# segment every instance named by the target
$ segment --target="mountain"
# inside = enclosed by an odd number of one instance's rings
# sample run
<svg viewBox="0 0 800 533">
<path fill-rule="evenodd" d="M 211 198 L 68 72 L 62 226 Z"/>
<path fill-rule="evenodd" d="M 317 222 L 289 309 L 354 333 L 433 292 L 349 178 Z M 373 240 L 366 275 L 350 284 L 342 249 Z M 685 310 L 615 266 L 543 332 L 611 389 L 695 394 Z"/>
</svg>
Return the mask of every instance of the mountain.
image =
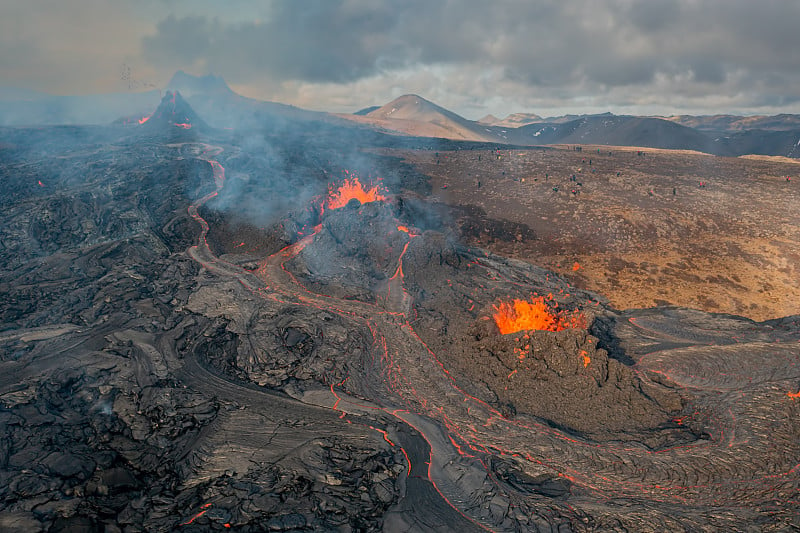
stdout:
<svg viewBox="0 0 800 533">
<path fill-rule="evenodd" d="M 667 120 L 629 116 L 618 116 L 606 114 L 584 117 L 561 124 L 557 123 L 532 124 L 517 129 L 508 141 L 523 144 L 530 144 L 534 142 L 538 144 L 592 144 L 626 146 L 637 146 L 668 149 L 685 149 L 711 153 L 728 154 L 728 148 L 717 143 L 711 138 L 696 130 Z"/>
<path fill-rule="evenodd" d="M 157 130 L 161 131 L 170 130 L 173 128 L 180 128 L 184 130 L 205 131 L 209 129 L 209 127 L 183 98 L 179 92 L 168 92 L 164 96 L 161 102 L 154 112 L 141 123 L 143 127 L 149 130 Z"/>
<path fill-rule="evenodd" d="M 397 120 L 395 119 L 408 120 L 415 120 L 419 121 L 445 123 L 449 121 L 461 124 L 468 121 L 462 117 L 415 94 L 404 95 L 373 111 L 366 115 L 372 118 Z"/>
<path fill-rule="evenodd" d="M 476 122 L 468 120 L 417 95 L 409 94 L 400 97 L 362 116 L 356 115 L 339 115 L 353 121 L 412 136 L 436 137 L 460 140 L 504 142 L 502 138 L 492 130 Z"/>
<path fill-rule="evenodd" d="M 542 117 L 536 114 L 530 113 L 516 113 L 508 115 L 505 119 L 498 120 L 491 125 L 508 128 L 515 128 L 525 126 L 530 124 L 543 122 Z"/>
<path fill-rule="evenodd" d="M 771 116 L 760 115 L 752 116 L 722 115 L 695 116 L 689 115 L 678 115 L 665 118 L 676 123 L 703 131 L 724 132 L 731 132 L 749 130 L 784 131 L 800 129 L 800 115 L 794 114 L 780 114 Z"/>
<path fill-rule="evenodd" d="M 494 125 L 501 121 L 495 116 L 491 114 L 487 114 L 487 115 L 478 120 L 477 122 L 481 124 L 490 125 Z"/>
<path fill-rule="evenodd" d="M 290 105 L 256 99 L 243 96 L 233 91 L 222 77 L 211 75 L 195 76 L 179 70 L 175 73 L 167 86 L 167 90 L 180 93 L 189 105 L 214 128 L 237 129 L 284 128 L 295 122 L 305 122 L 317 120 L 343 122 L 329 113 L 306 110 Z"/>
<path fill-rule="evenodd" d="M 716 143 L 727 151 L 737 155 L 758 155 L 783 156 L 793 158 L 800 158 L 800 128 L 794 130 L 784 131 L 774 131 L 753 129 L 735 132 L 715 139 Z"/>
<path fill-rule="evenodd" d="M 617 116 L 609 112 L 597 114 L 582 114 L 578 115 L 574 114 L 560 115 L 562 116 L 547 117 L 543 118 L 540 122 L 546 123 L 565 124 L 576 120 L 583 119 L 588 119 L 598 117 L 612 117 Z"/>
</svg>

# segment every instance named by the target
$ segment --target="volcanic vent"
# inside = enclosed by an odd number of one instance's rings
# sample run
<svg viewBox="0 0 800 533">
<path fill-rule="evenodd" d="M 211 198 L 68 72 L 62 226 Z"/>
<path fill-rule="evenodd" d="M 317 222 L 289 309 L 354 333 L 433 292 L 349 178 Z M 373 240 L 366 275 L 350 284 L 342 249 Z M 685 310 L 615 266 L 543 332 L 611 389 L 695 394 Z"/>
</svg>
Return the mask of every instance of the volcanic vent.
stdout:
<svg viewBox="0 0 800 533">
<path fill-rule="evenodd" d="M 190 105 L 186 102 L 178 91 L 173 92 L 167 91 L 161 102 L 152 115 L 140 118 L 139 123 L 149 130 L 154 131 L 166 131 L 172 129 L 194 130 L 196 132 L 206 132 L 211 128 L 197 115 Z"/>
<path fill-rule="evenodd" d="M 598 339 L 586 331 L 595 315 L 604 311 L 594 295 L 570 288 L 565 281 L 546 271 L 461 246 L 442 232 L 416 229 L 401 200 L 374 186 L 363 186 L 355 179 L 348 179 L 340 188 L 332 187 L 318 225 L 285 257 L 284 266 L 309 291 L 356 302 L 367 315 L 390 315 L 406 323 L 413 334 L 400 336 L 392 348 L 401 351 L 431 351 L 462 388 L 512 419 L 516 414 L 536 417 L 554 425 L 596 439 L 640 438 L 655 447 L 696 438 L 692 433 L 669 422 L 683 408 L 683 398 L 670 387 L 641 380 L 633 371 L 598 347 Z M 428 381 L 404 382 L 397 376 L 397 388 L 388 390 L 387 401 L 427 402 L 425 387 L 438 387 Z M 375 394 L 369 377 L 351 376 L 346 387 L 355 394 L 366 395 L 366 390 L 358 390 L 358 382 Z M 520 286 L 538 293 L 529 300 L 520 298 Z"/>
</svg>

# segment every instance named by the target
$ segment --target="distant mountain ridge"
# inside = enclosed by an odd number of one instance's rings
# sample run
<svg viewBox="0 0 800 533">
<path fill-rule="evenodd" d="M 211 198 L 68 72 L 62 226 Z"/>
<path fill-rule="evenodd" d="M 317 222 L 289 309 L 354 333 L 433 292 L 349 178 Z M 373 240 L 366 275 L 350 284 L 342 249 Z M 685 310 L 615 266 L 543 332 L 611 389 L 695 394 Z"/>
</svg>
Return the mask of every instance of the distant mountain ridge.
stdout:
<svg viewBox="0 0 800 533">
<path fill-rule="evenodd" d="M 694 129 L 662 119 L 644 117 L 608 115 L 603 114 L 585 117 L 562 123 L 542 123 L 525 126 L 518 129 L 516 140 L 533 140 L 542 144 L 583 144 L 625 146 L 635 146 L 668 149 L 684 149 L 723 155 L 728 155 L 728 149 L 717 145 L 710 137 Z"/>
<path fill-rule="evenodd" d="M 365 108 L 364 108 L 357 111 L 352 114 L 357 115 L 363 116 L 367 114 L 380 108 L 380 106 L 370 106 Z"/>
<path fill-rule="evenodd" d="M 543 121 L 542 117 L 536 114 L 530 113 L 514 113 L 507 116 L 503 119 L 498 119 L 490 114 L 479 121 L 479 122 L 494 126 L 510 128 L 522 127 L 534 123 L 538 123 Z"/>
<path fill-rule="evenodd" d="M 686 115 L 678 115 L 667 117 L 661 117 L 679 124 L 697 129 L 701 131 L 726 132 L 733 132 L 750 130 L 786 131 L 800 129 L 800 115 L 794 114 L 780 114 L 772 116 L 761 115 L 755 116 L 719 115 L 698 116 Z"/>
<path fill-rule="evenodd" d="M 502 119 L 488 115 L 477 121 L 469 120 L 418 95 L 412 94 L 403 95 L 382 106 L 371 106 L 351 114 L 337 114 L 308 110 L 285 104 L 248 98 L 234 92 L 222 77 L 213 75 L 195 76 L 179 70 L 172 77 L 166 88 L 171 96 L 177 93 L 194 115 L 191 121 L 174 120 L 167 125 L 190 124 L 192 128 L 261 129 L 279 129 L 296 122 L 334 124 L 346 127 L 360 127 L 398 135 L 472 141 L 524 146 L 554 144 L 595 144 L 693 150 L 721 155 L 770 155 L 800 158 L 800 114 L 761 116 L 710 115 L 706 116 L 678 115 L 667 117 L 626 116 L 607 113 L 588 115 L 567 115 L 543 118 L 535 113 L 513 113 Z M 116 93 L 82 96 L 58 96 L 16 88 L 0 89 L 0 126 L 27 126 L 69 124 L 134 124 L 142 122 L 163 100 L 159 90 L 134 93 Z"/>
<path fill-rule="evenodd" d="M 373 121 L 373 125 L 407 135 L 434 136 L 455 139 L 492 142 L 525 146 L 555 144 L 582 144 L 649 147 L 663 149 L 682 149 L 728 156 L 751 154 L 800 157 L 800 115 L 777 115 L 773 117 L 735 117 L 730 115 L 709 117 L 655 117 L 616 115 L 609 112 L 589 115 L 568 115 L 544 118 L 534 113 L 514 113 L 501 120 L 489 114 L 477 121 L 470 121 L 417 95 L 402 96 L 383 106 L 366 113 L 364 119 Z M 764 125 L 764 129 L 745 129 L 747 125 Z M 695 122 L 697 127 L 688 126 Z"/>
</svg>

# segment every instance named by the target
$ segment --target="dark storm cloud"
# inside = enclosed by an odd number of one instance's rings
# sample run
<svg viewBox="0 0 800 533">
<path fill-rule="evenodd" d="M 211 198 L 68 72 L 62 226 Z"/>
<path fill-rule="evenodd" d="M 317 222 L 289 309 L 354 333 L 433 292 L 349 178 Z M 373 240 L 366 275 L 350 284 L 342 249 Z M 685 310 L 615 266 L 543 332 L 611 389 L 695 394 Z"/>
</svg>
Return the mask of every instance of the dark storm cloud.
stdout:
<svg viewBox="0 0 800 533">
<path fill-rule="evenodd" d="M 516 1 L 497 2 L 473 1 L 449 2 L 392 1 L 388 2 L 357 2 L 342 0 L 302 1 L 276 1 L 267 21 L 226 25 L 199 17 L 167 17 L 158 24 L 156 34 L 143 39 L 146 56 L 154 61 L 184 61 L 188 58 L 205 58 L 212 62 L 229 62 L 242 69 L 265 68 L 281 76 L 312 81 L 344 81 L 377 73 L 385 60 L 389 64 L 483 62 L 534 69 L 543 59 L 555 80 L 569 80 L 576 66 L 591 78 L 606 83 L 610 80 L 601 67 L 607 65 L 620 75 L 620 83 L 647 82 L 652 77 L 644 62 L 658 67 L 675 60 L 689 71 L 691 64 L 713 59 L 756 68 L 761 61 L 777 66 L 797 66 L 800 55 L 791 52 L 800 42 L 795 26 L 800 17 L 800 4 L 787 2 L 758 4 L 749 1 L 699 2 L 664 0 L 641 2 L 612 1 L 535 3 Z M 545 61 L 550 54 L 558 61 Z M 636 50 L 648 42 L 647 49 Z"/>
<path fill-rule="evenodd" d="M 692 94 L 692 84 L 732 96 L 765 89 L 771 98 L 789 98 L 798 92 L 800 34 L 795 26 L 800 17 L 800 2 L 779 1 L 759 3 L 748 0 L 592 0 L 539 2 L 467 0 L 456 1 L 282 0 L 273 2 L 261 21 L 226 23 L 214 18 L 165 16 L 157 26 L 155 33 L 142 39 L 145 57 L 154 64 L 177 67 L 191 63 L 229 78 L 235 84 L 267 78 L 303 82 L 345 84 L 403 69 L 436 68 L 493 69 L 498 82 L 511 82 L 530 89 L 562 88 L 573 95 L 580 89 L 589 94 L 614 93 L 621 99 L 628 88 Z M 470 92 L 472 88 L 453 86 L 452 91 Z"/>
<path fill-rule="evenodd" d="M 157 24 L 157 38 L 144 38 L 143 45 L 145 54 L 154 64 L 168 66 L 175 64 L 190 64 L 200 59 L 207 58 L 212 50 L 212 45 L 216 45 L 217 35 L 222 31 L 218 21 L 209 21 L 205 17 L 191 16 L 180 18 L 171 15 Z"/>
<path fill-rule="evenodd" d="M 144 56 L 155 63 L 166 64 L 202 60 L 212 70 L 223 73 L 227 72 L 241 79 L 251 79 L 264 71 L 282 78 L 322 81 L 344 82 L 374 73 L 377 67 L 378 55 L 390 49 L 386 36 L 393 24 L 391 11 L 379 6 L 357 6 L 343 0 L 275 3 L 269 19 L 263 23 L 253 22 L 224 25 L 215 19 L 210 20 L 193 17 L 177 18 L 171 15 L 158 24 L 156 34 L 143 39 Z"/>
</svg>

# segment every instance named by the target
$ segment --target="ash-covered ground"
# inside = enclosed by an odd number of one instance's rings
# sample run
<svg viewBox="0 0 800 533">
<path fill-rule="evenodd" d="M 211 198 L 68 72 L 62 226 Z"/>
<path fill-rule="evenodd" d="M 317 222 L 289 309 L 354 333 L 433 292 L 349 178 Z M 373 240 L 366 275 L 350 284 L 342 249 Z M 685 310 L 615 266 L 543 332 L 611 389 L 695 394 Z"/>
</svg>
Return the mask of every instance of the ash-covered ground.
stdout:
<svg viewBox="0 0 800 533">
<path fill-rule="evenodd" d="M 299 131 L 271 125 L 258 133 L 200 131 L 169 123 L 149 127 L 4 129 L 0 138 L 3 222 L 0 226 L 0 421 L 0 529 L 4 531 L 541 531 L 788 530 L 799 528 L 800 399 L 800 321 L 795 316 L 763 322 L 675 307 L 619 311 L 601 296 L 573 286 L 551 271 L 463 244 L 448 210 L 427 201 L 433 190 L 427 176 L 398 159 L 352 148 L 385 146 L 393 141 L 377 134 L 344 134 L 326 125 Z M 536 294 L 561 311 L 582 313 L 585 328 L 501 334 L 492 318 L 497 302 Z M 330 207 L 328 186 L 355 174 L 371 184 L 381 177 L 384 200 Z M 489 149 L 485 146 L 407 139 L 404 148 L 422 151 Z"/>
</svg>

